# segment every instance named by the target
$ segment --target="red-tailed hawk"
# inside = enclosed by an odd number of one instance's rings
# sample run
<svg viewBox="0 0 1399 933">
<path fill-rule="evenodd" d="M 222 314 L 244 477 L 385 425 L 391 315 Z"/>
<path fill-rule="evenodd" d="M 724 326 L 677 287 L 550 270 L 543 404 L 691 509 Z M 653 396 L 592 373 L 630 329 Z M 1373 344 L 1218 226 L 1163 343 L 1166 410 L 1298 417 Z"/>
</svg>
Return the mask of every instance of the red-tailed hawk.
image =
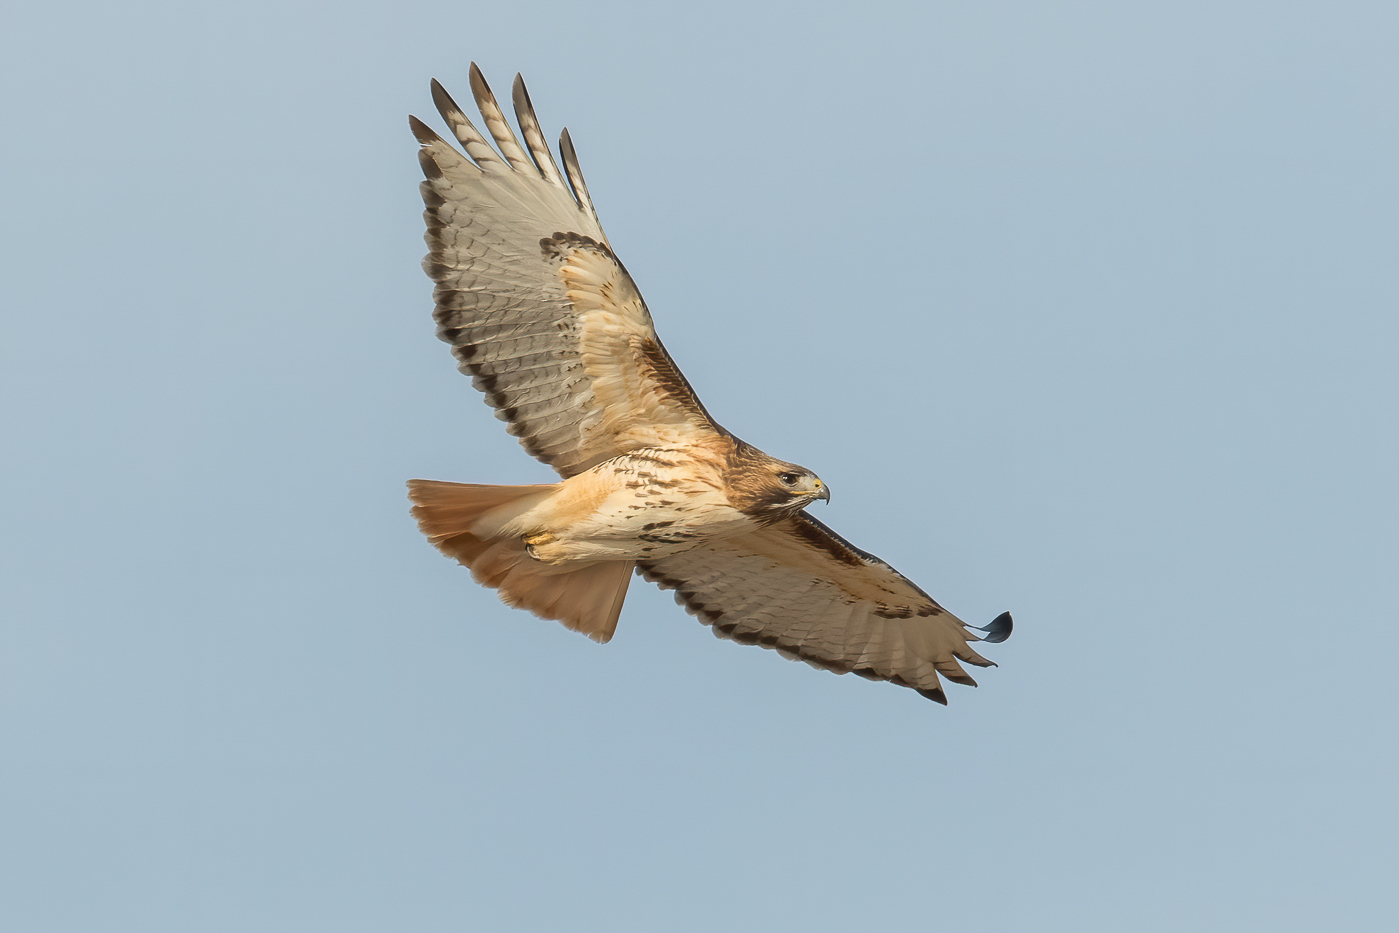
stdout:
<svg viewBox="0 0 1399 933">
<path fill-rule="evenodd" d="M 438 334 L 527 451 L 557 470 L 564 480 L 552 485 L 500 486 L 410 480 L 413 514 L 433 545 L 470 568 L 478 583 L 497 589 L 502 600 L 605 642 L 613 635 L 632 571 L 676 593 L 678 602 L 725 638 L 769 648 L 822 669 L 895 682 L 945 704 L 938 674 L 968 686 L 975 683 L 957 662 L 989 666 L 969 642 L 1004 640 L 1011 632 L 1010 614 L 1000 616 L 978 636 L 888 564 L 857 548 L 802 510 L 830 492 L 812 470 L 774 458 L 734 436 L 712 419 L 659 340 L 645 303 L 600 226 L 566 129 L 561 136 L 562 173 L 546 144 L 523 82 L 517 75 L 513 95 L 523 146 L 474 63 L 470 86 L 495 149 L 436 81 L 431 84 L 435 104 L 466 154 L 411 117 L 426 179 L 422 186 L 430 252 L 423 265 L 434 282 Z"/>
</svg>

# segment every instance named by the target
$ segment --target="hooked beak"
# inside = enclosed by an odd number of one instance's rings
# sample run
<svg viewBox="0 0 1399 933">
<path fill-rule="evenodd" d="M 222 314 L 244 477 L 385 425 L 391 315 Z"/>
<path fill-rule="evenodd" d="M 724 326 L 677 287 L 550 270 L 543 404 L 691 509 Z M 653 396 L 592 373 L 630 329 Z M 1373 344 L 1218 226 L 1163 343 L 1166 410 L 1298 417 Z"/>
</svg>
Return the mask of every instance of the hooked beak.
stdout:
<svg viewBox="0 0 1399 933">
<path fill-rule="evenodd" d="M 815 498 L 825 500 L 828 504 L 831 498 L 830 489 L 823 481 L 818 478 L 815 480 L 817 491 Z"/>
</svg>

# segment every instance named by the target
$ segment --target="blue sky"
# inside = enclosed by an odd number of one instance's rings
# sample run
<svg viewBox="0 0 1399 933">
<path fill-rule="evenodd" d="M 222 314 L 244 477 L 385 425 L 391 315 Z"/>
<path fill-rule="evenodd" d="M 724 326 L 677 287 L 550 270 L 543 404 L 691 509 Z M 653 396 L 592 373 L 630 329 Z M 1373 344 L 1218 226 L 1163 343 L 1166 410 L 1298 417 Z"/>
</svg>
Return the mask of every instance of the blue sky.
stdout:
<svg viewBox="0 0 1399 933">
<path fill-rule="evenodd" d="M 1394 930 L 1397 922 L 1396 567 L 1399 71 L 1394 4 L 1324 3 L 711 4 L 681 9 L 630 3 L 18 4 L 0 36 L 6 123 L 0 170 L 4 537 L 0 632 L 0 924 L 22 931 L 857 929 L 1164 931 Z M 836 494 L 818 516 L 974 622 L 1012 609 L 1018 628 L 976 690 L 950 686 L 948 709 L 891 686 L 831 675 L 716 639 L 654 588 L 635 582 L 615 640 L 605 647 L 502 605 L 423 542 L 407 515 L 406 478 L 519 483 L 550 479 L 504 432 L 433 334 L 409 112 L 431 118 L 430 77 L 464 98 L 472 58 L 500 92 L 522 70 L 548 136 L 568 125 L 608 236 L 643 290 L 666 343 L 712 413 L 742 437 L 819 472 Z"/>
</svg>

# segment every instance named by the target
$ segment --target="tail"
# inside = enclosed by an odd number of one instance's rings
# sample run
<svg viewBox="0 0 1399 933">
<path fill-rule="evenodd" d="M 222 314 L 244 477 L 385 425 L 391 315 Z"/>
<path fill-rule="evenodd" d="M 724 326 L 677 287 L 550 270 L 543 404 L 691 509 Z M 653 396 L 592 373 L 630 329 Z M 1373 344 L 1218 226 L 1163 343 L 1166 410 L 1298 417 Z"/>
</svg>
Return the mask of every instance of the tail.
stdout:
<svg viewBox="0 0 1399 933">
<path fill-rule="evenodd" d="M 530 558 L 519 535 L 500 535 L 501 527 L 554 494 L 558 484 L 512 486 L 463 484 L 415 479 L 408 482 L 409 497 L 414 503 L 412 514 L 432 545 L 470 569 L 476 582 L 498 590 L 499 597 L 508 605 L 529 610 L 540 617 L 557 620 L 599 642 L 608 642 L 614 633 L 635 561 L 603 561 L 575 567 L 546 563 Z"/>
</svg>

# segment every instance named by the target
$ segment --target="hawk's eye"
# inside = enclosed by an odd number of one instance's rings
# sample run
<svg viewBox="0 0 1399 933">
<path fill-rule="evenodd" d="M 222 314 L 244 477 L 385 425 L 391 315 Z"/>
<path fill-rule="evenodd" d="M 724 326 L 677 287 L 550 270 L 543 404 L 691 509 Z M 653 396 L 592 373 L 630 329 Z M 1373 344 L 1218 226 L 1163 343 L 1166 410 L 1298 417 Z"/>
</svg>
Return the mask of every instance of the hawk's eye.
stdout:
<svg viewBox="0 0 1399 933">
<path fill-rule="evenodd" d="M 779 479 L 784 485 L 791 486 L 796 484 L 800 478 L 800 474 L 791 472 L 779 474 Z"/>
</svg>

